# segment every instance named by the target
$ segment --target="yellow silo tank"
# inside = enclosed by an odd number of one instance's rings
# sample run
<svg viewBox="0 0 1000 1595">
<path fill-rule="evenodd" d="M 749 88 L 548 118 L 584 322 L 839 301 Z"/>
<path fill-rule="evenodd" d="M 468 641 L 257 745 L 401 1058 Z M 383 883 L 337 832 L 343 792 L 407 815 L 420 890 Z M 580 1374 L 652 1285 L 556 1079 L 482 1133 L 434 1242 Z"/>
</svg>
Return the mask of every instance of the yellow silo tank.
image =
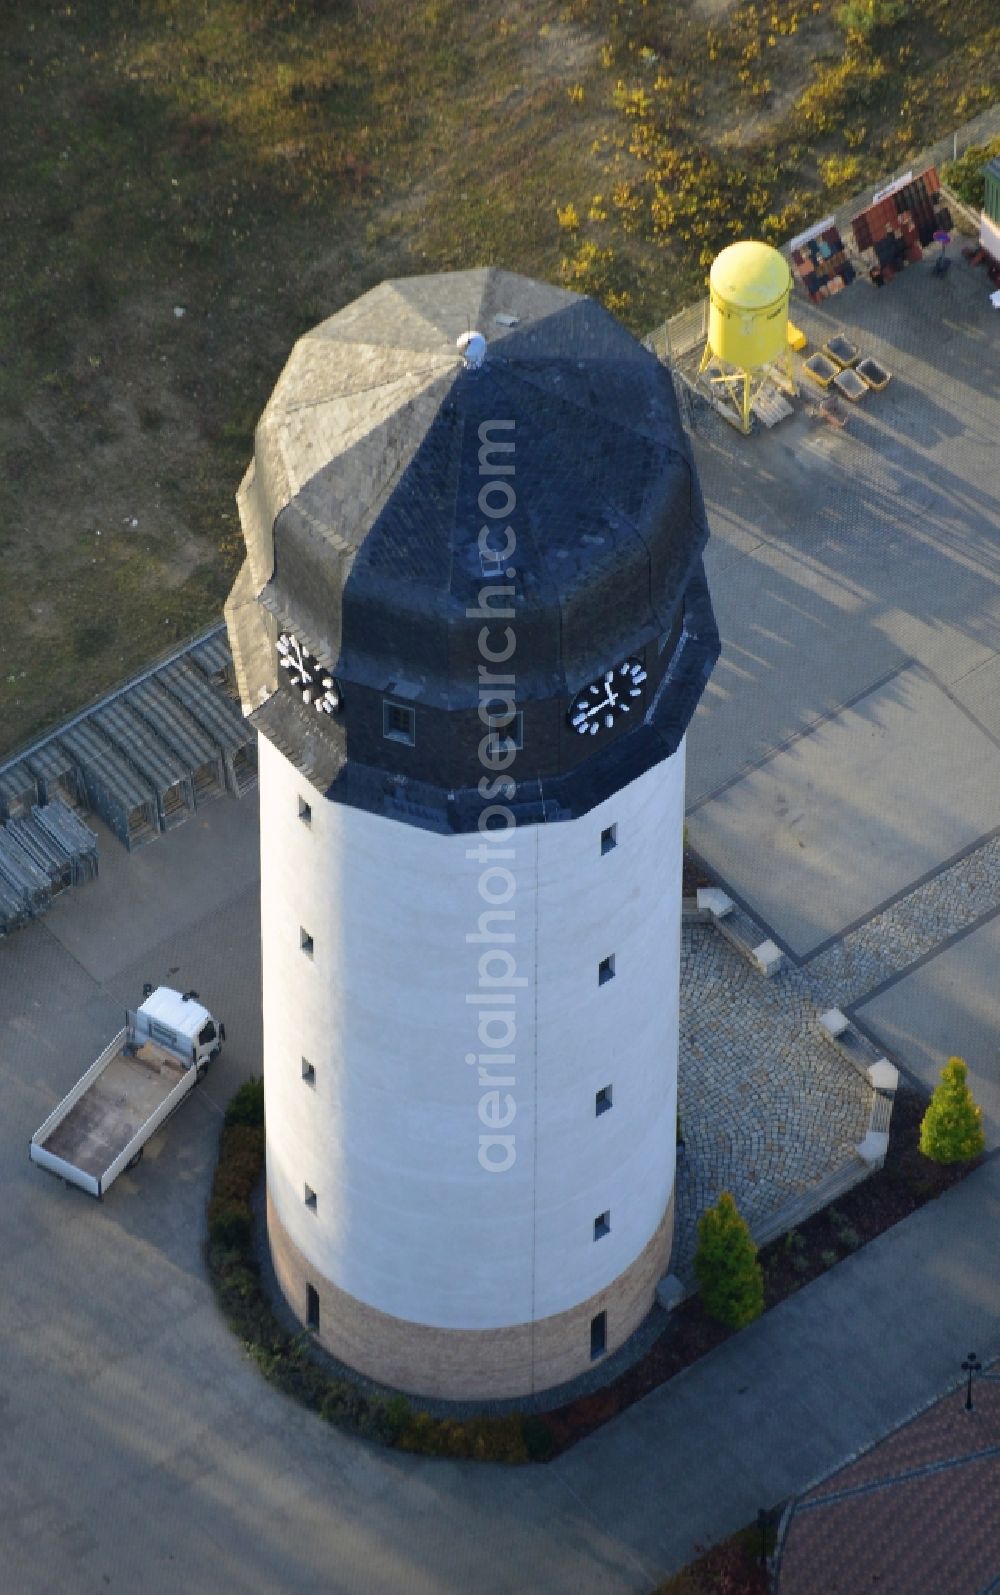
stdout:
<svg viewBox="0 0 1000 1595">
<path fill-rule="evenodd" d="M 708 347 L 715 357 L 749 372 L 786 356 L 788 308 L 792 282 L 789 265 L 776 249 L 760 241 L 739 241 L 722 250 L 711 266 Z"/>
</svg>

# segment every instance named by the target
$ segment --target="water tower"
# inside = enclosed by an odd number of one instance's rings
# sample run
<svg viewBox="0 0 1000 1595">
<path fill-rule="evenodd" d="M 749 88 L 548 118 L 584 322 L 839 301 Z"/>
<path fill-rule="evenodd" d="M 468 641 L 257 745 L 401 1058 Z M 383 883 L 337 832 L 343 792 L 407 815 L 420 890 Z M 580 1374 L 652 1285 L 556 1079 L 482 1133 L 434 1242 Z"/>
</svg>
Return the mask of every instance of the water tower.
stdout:
<svg viewBox="0 0 1000 1595">
<path fill-rule="evenodd" d="M 669 1259 L 673 1221 L 685 731 L 719 650 L 702 560 L 708 526 L 668 372 L 593 300 L 493 269 L 385 282 L 298 341 L 256 430 L 254 458 L 238 496 L 248 555 L 226 606 L 243 706 L 259 732 L 263 1015 L 268 1237 L 278 1283 L 293 1310 L 331 1352 L 365 1374 L 406 1391 L 454 1397 L 515 1396 L 572 1378 L 617 1348 L 646 1316 Z"/>
<path fill-rule="evenodd" d="M 796 392 L 787 337 L 788 307 L 792 282 L 790 268 L 778 250 L 760 241 L 741 241 L 728 246 L 716 258 L 710 270 L 710 304 L 708 337 L 699 368 L 699 377 L 714 361 L 718 368 L 710 378 L 735 404 L 744 432 L 749 432 L 753 395 L 767 378 L 779 375 L 793 396 Z"/>
</svg>

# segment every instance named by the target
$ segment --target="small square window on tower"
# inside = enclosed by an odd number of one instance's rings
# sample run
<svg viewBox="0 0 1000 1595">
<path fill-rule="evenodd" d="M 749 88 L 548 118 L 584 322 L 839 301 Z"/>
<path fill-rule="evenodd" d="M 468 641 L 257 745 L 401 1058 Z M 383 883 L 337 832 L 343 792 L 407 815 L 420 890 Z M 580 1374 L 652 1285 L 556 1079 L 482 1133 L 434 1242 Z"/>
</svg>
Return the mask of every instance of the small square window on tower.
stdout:
<svg viewBox="0 0 1000 1595">
<path fill-rule="evenodd" d="M 601 852 L 602 856 L 613 850 L 617 845 L 617 824 L 613 824 L 601 830 Z"/>
<path fill-rule="evenodd" d="M 312 957 L 314 952 L 314 946 L 313 937 L 302 927 L 300 927 L 300 948 L 307 956 Z"/>
<path fill-rule="evenodd" d="M 614 955 L 610 955 L 600 961 L 599 968 L 599 985 L 604 985 L 613 979 L 615 975 L 615 959 Z"/>
<path fill-rule="evenodd" d="M 301 1059 L 301 1073 L 303 1081 L 310 1085 L 315 1086 L 316 1080 L 316 1071 L 314 1065 L 303 1056 Z"/>
<path fill-rule="evenodd" d="M 594 1221 L 594 1240 L 596 1241 L 610 1233 L 610 1211 L 608 1210 L 598 1216 Z"/>
<path fill-rule="evenodd" d="M 488 745 L 488 754 L 492 758 L 523 749 L 523 711 L 517 709 L 512 716 L 502 714 L 489 716 L 491 729 Z"/>
<path fill-rule="evenodd" d="M 298 817 L 305 825 L 310 826 L 312 818 L 312 812 L 311 805 L 300 796 L 298 798 Z"/>
<path fill-rule="evenodd" d="M 306 1283 L 306 1326 L 311 1330 L 318 1331 L 320 1326 L 320 1307 L 318 1293 L 312 1284 Z"/>
<path fill-rule="evenodd" d="M 317 1196 L 314 1190 L 308 1184 L 304 1184 L 304 1199 L 306 1207 L 313 1211 L 317 1211 Z"/>
<path fill-rule="evenodd" d="M 596 1093 L 595 1100 L 595 1113 L 598 1117 L 612 1108 L 612 1088 L 610 1085 L 601 1089 Z"/>
<path fill-rule="evenodd" d="M 592 1317 L 590 1328 L 590 1339 L 591 1359 L 596 1360 L 605 1354 L 606 1350 L 607 1320 L 607 1314 L 605 1310 Z"/>
<path fill-rule="evenodd" d="M 415 714 L 414 709 L 383 699 L 383 737 L 410 745 L 414 745 L 415 735 Z"/>
</svg>

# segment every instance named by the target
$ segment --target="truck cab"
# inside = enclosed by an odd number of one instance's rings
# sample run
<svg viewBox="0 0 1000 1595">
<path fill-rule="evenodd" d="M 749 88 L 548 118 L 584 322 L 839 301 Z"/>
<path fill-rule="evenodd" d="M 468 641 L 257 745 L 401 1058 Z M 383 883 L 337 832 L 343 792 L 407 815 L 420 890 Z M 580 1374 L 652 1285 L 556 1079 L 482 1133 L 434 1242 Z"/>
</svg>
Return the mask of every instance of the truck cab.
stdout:
<svg viewBox="0 0 1000 1595">
<path fill-rule="evenodd" d="M 219 1054 L 224 1036 L 224 1025 L 217 1025 L 212 1015 L 198 1000 L 195 992 L 180 993 L 164 986 L 149 992 L 135 1012 L 134 1025 L 134 1038 L 137 1045 L 147 1040 L 167 1049 L 187 1067 L 194 1067 L 200 1075 L 211 1059 Z"/>
</svg>

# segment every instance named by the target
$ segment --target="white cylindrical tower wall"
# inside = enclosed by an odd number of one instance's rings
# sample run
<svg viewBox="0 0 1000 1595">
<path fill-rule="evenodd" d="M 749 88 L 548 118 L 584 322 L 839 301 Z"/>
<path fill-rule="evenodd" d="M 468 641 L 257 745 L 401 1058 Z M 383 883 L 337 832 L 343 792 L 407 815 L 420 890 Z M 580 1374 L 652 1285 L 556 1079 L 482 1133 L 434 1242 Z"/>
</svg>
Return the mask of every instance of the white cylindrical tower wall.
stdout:
<svg viewBox="0 0 1000 1595">
<path fill-rule="evenodd" d="M 407 1335 L 414 1344 L 412 1389 L 449 1393 L 518 1394 L 590 1366 L 589 1307 L 608 1303 L 608 1351 L 641 1322 L 665 1263 L 674 1179 L 684 770 L 684 747 L 580 818 L 499 833 L 442 835 L 326 799 L 262 735 L 260 742 L 264 1052 L 270 1233 L 279 1281 L 302 1317 L 306 1282 L 323 1302 L 320 1341 L 368 1374 L 405 1385 Z M 485 1026 L 486 1014 L 513 1013 L 513 1044 L 494 1049 L 506 1025 Z M 490 1173 L 479 1159 L 507 1162 L 512 1135 L 513 1165 Z M 499 1005 L 480 1001 L 492 980 L 500 980 Z M 480 916 L 498 909 L 514 919 L 487 919 L 476 942 Z M 595 1240 L 595 1220 L 607 1212 L 611 1228 Z M 599 1114 L 596 1094 L 607 1089 L 612 1106 Z M 428 1367 L 428 1344 L 439 1347 L 437 1372 Z M 599 968 L 610 957 L 614 976 L 601 982 Z M 507 958 L 510 953 L 519 985 L 509 986 Z"/>
</svg>

